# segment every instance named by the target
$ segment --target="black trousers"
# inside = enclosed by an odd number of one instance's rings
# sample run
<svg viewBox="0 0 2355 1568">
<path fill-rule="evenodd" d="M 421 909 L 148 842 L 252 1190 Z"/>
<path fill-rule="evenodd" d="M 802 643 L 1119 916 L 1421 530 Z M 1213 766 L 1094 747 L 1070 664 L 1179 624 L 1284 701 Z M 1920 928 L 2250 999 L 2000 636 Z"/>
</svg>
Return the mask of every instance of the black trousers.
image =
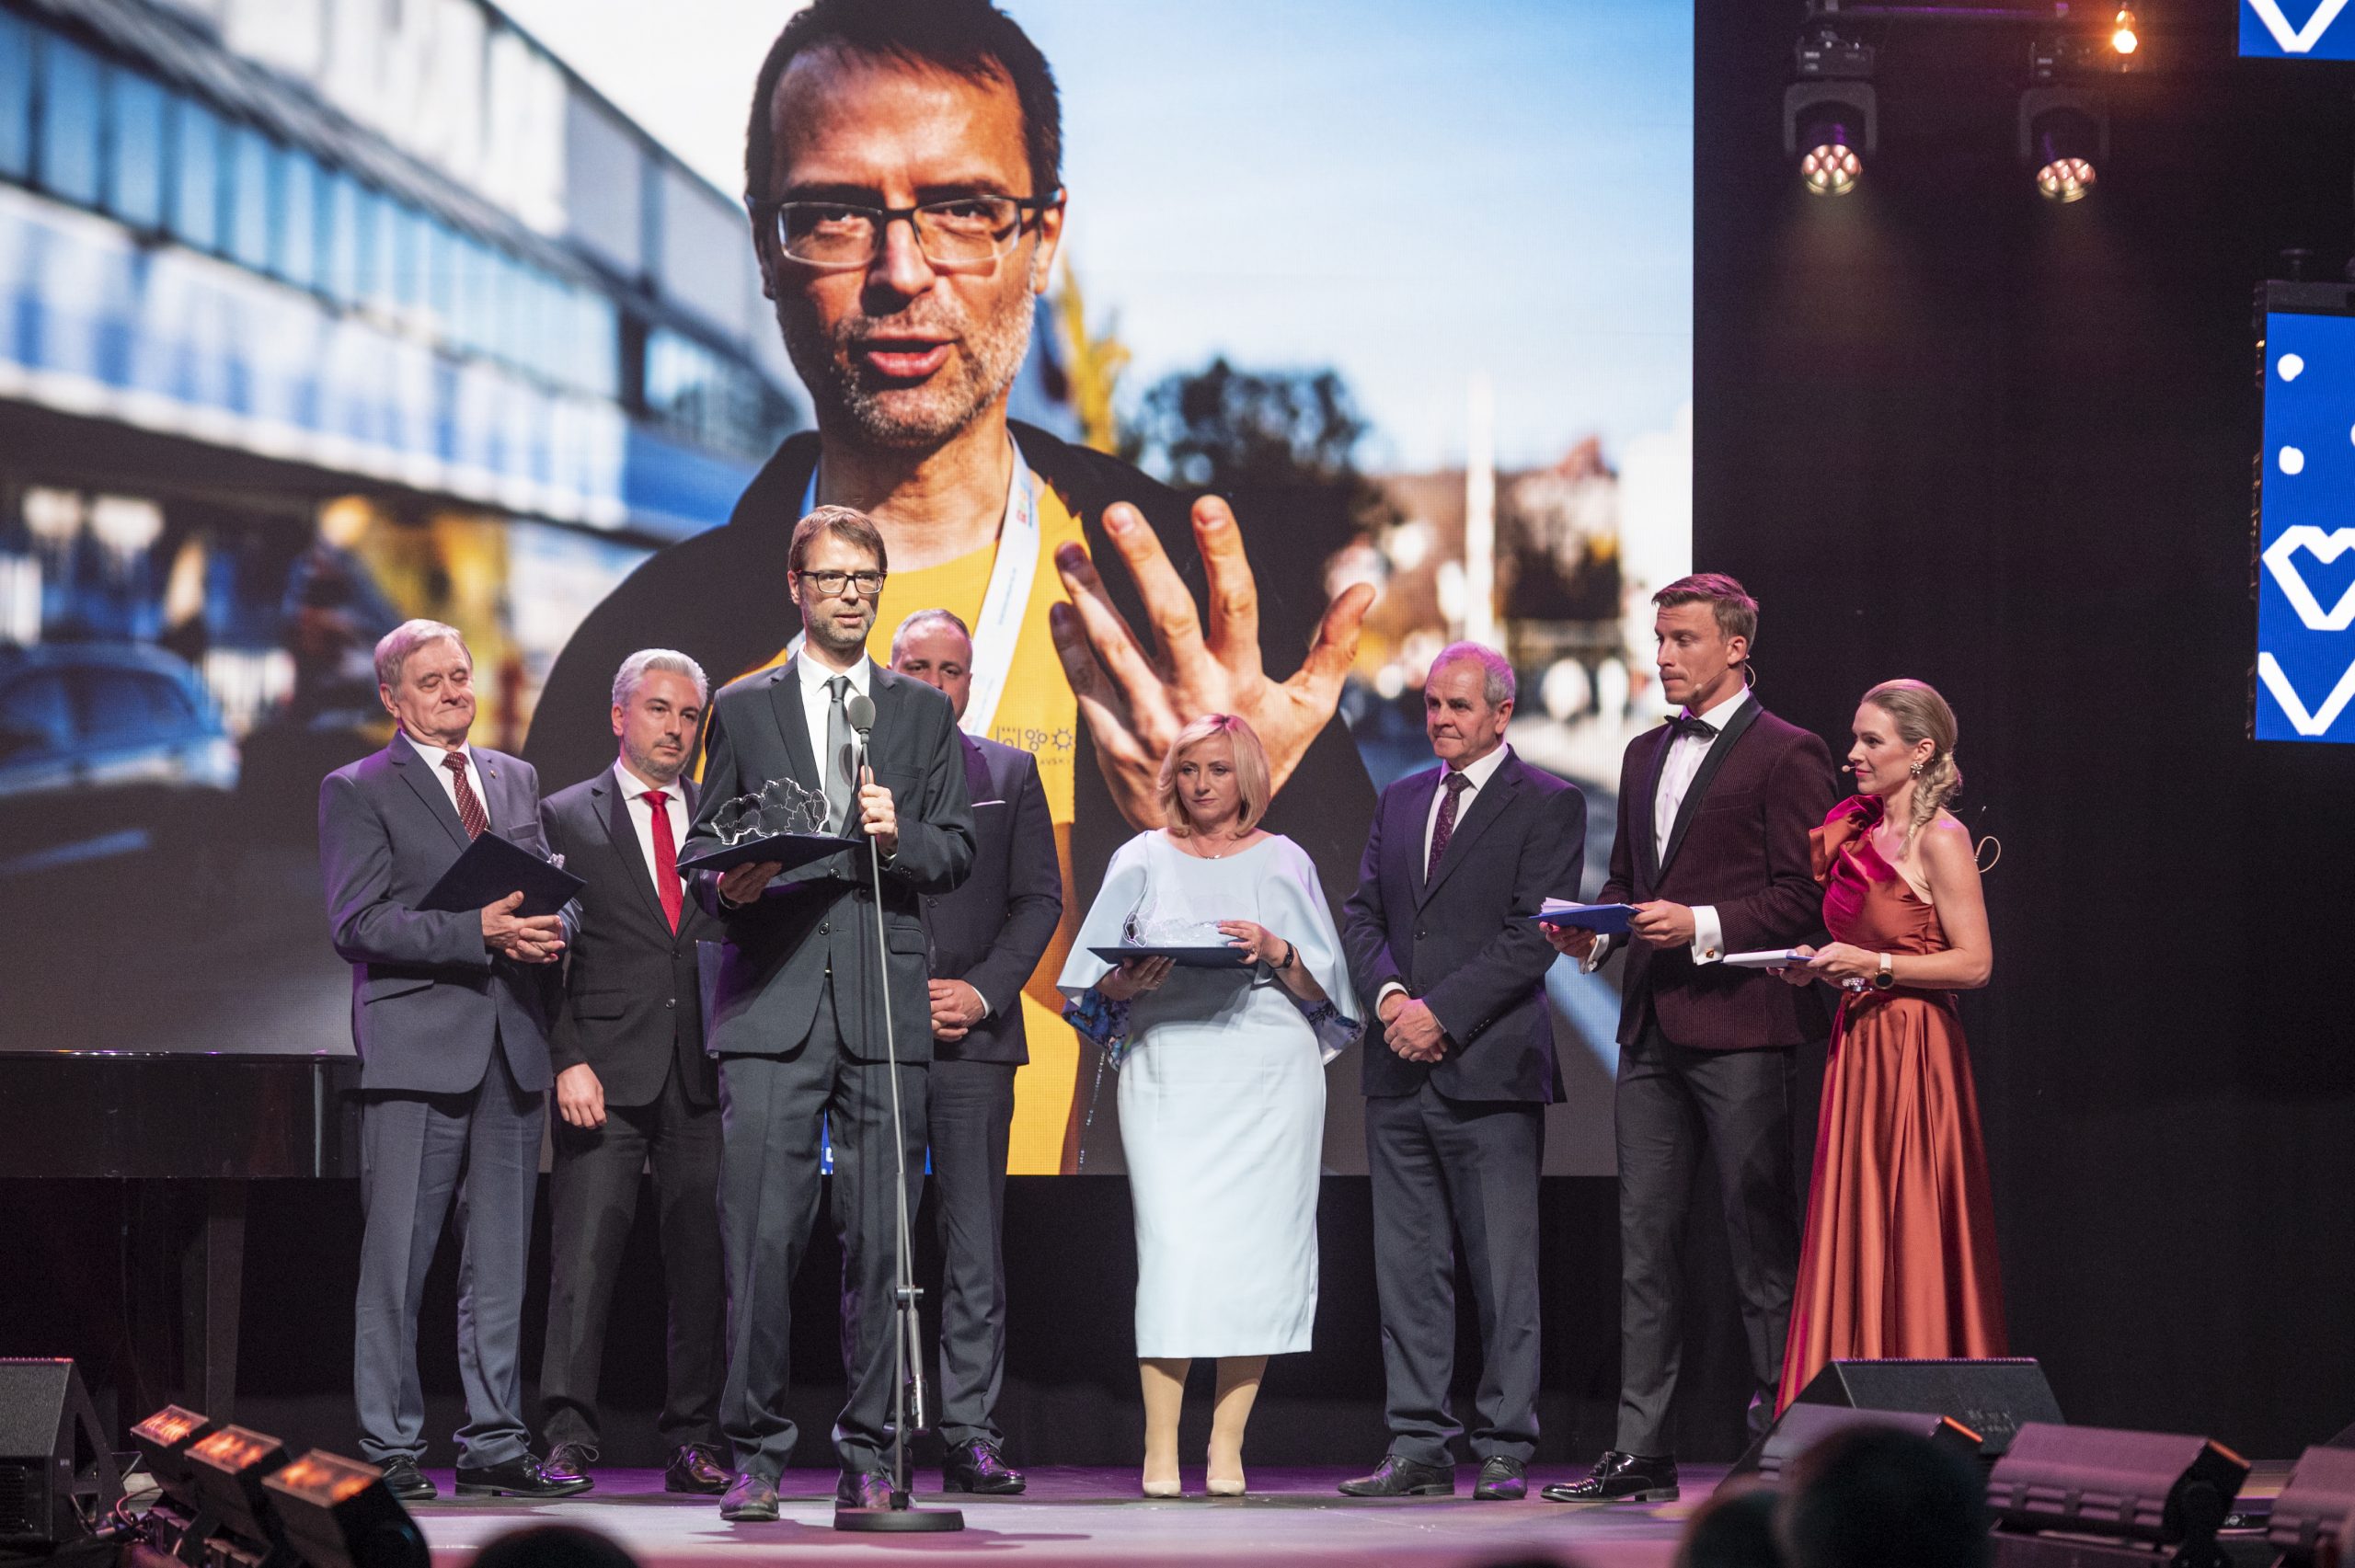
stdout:
<svg viewBox="0 0 2355 1568">
<path fill-rule="evenodd" d="M 1790 1146 L 1795 1053 L 1788 1049 L 1716 1051 L 1676 1046 L 1649 1028 L 1619 1059 L 1614 1114 L 1623 1261 L 1622 1389 L 1614 1447 L 1639 1456 L 1669 1456 L 1675 1452 L 1671 1413 L 1683 1346 L 1683 1234 L 1704 1144 L 1715 1165 L 1754 1384 L 1747 1419 L 1753 1437 L 1771 1422 L 1786 1337 L 1800 1241 Z"/>
<path fill-rule="evenodd" d="M 1456 1318 L 1454 1262 L 1459 1241 L 1473 1287 L 1484 1358 L 1468 1446 L 1478 1461 L 1499 1455 L 1529 1461 L 1537 1442 L 1536 1397 L 1541 1368 L 1538 1282 L 1538 1194 L 1544 1138 L 1543 1106 L 1531 1102 L 1452 1102 L 1426 1083 L 1413 1095 L 1368 1097 L 1365 1114 L 1391 1454 L 1426 1463 L 1453 1464 L 1449 1441 L 1462 1429 L 1450 1411 Z"/>
<path fill-rule="evenodd" d="M 643 1106 L 609 1106 L 603 1128 L 580 1129 L 556 1116 L 550 1190 L 553 1267 L 540 1386 L 543 1432 L 547 1443 L 577 1442 L 596 1450 L 601 1440 L 598 1396 L 612 1299 L 638 1200 L 641 1173 L 651 1160 L 668 1311 L 665 1399 L 657 1426 L 665 1447 L 720 1442 L 718 1410 L 724 1363 L 725 1302 L 718 1203 L 721 1129 L 718 1107 L 695 1107 L 686 1098 L 674 1063 L 657 1099 Z"/>
<path fill-rule="evenodd" d="M 729 1055 L 720 1058 L 723 1134 L 720 1217 L 728 1292 L 728 1365 L 719 1408 L 737 1469 L 774 1480 L 790 1462 L 798 1430 L 788 1413 L 791 1288 L 819 1209 L 822 1137 L 833 1139 L 832 1210 L 844 1253 L 841 1331 L 850 1393 L 832 1435 L 842 1469 L 868 1471 L 886 1461 L 891 1417 L 896 1251 L 890 1070 L 884 1063 L 855 1060 L 844 1047 L 832 994 L 821 1000 L 810 1035 L 786 1056 Z M 902 1064 L 899 1080 L 910 1211 L 921 1199 L 926 1116 L 926 1066 Z"/>
<path fill-rule="evenodd" d="M 1003 1442 L 994 1412 L 1003 1381 L 1006 1296 L 1002 1249 L 1005 1185 L 1014 1104 L 1015 1063 L 944 1059 L 932 1063 L 927 1088 L 935 1230 L 941 1253 L 940 1368 L 937 1427 L 945 1443 Z"/>
</svg>

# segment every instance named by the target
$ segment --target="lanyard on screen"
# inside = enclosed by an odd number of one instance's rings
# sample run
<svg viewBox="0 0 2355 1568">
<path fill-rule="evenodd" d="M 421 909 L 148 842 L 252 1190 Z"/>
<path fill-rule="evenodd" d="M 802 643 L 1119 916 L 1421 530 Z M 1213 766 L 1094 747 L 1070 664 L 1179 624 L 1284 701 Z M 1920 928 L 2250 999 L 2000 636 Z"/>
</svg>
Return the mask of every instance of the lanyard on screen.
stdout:
<svg viewBox="0 0 2355 1568">
<path fill-rule="evenodd" d="M 1010 478 L 996 551 L 977 624 L 973 626 L 973 670 L 968 707 L 960 727 L 967 734 L 987 737 L 1010 673 L 1035 575 L 1040 530 L 1030 475 L 1017 441 L 1008 432 L 1012 459 Z M 814 467 L 802 500 L 801 516 L 818 508 L 818 472 Z M 804 637 L 797 633 L 787 651 L 798 655 Z"/>
</svg>

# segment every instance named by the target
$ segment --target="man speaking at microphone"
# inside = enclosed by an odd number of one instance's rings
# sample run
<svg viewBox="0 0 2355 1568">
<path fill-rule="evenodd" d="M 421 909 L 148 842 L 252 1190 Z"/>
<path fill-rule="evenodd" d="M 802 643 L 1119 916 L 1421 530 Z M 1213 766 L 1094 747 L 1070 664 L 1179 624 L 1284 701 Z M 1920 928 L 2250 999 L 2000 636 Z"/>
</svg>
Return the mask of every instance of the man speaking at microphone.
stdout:
<svg viewBox="0 0 2355 1568">
<path fill-rule="evenodd" d="M 728 1365 L 720 1412 L 737 1471 L 721 1505 L 722 1518 L 741 1522 L 777 1518 L 776 1479 L 791 1457 L 798 1431 L 787 1412 L 791 1286 L 817 1214 L 823 1134 L 833 1139 L 833 1211 L 844 1251 L 843 1332 L 851 1386 L 833 1434 L 842 1473 L 837 1500 L 846 1507 L 888 1507 L 896 1250 L 895 1164 L 922 1173 L 931 1027 L 922 897 L 951 890 L 972 866 L 976 835 L 953 711 L 942 692 L 874 664 L 865 653 L 888 570 L 884 540 L 865 513 L 826 505 L 800 519 L 789 542 L 787 577 L 806 635 L 786 664 L 731 683 L 715 698 L 708 719 L 702 799 L 683 859 L 721 847 L 715 823 L 728 802 L 785 778 L 825 795 L 828 830 L 872 840 L 881 865 L 879 885 L 864 848 L 792 869 L 765 862 L 695 876 L 695 896 L 727 930 L 709 990 L 705 1042 L 719 1062 L 723 1138 L 719 1207 L 729 1295 Z M 871 727 L 865 773 L 856 773 L 863 729 Z M 883 952 L 877 952 L 876 901 L 885 926 Z"/>
</svg>

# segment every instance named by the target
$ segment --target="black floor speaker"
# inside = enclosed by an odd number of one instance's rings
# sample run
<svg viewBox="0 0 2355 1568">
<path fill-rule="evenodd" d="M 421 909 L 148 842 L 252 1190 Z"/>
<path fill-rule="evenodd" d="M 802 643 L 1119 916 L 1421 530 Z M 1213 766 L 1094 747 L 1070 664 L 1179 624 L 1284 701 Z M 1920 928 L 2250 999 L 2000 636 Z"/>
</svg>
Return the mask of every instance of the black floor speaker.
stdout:
<svg viewBox="0 0 2355 1568">
<path fill-rule="evenodd" d="M 1948 1417 L 1980 1437 L 1979 1457 L 1990 1464 L 2008 1450 L 2014 1435 L 2023 1423 L 2064 1424 L 2059 1406 L 2036 1359 L 2021 1358 L 1838 1360 L 1828 1363 L 1798 1395 L 1792 1406 L 1825 1406 L 1858 1410 L 1912 1413 Z M 1772 1428 L 1736 1462 L 1735 1475 L 1756 1472 L 1769 1445 L 1777 1441 L 1777 1428 Z"/>
<path fill-rule="evenodd" d="M 81 1538 L 121 1500 L 121 1483 L 93 1406 L 71 1359 L 0 1359 L 0 1548 L 30 1549 L 58 1546 Z"/>
</svg>

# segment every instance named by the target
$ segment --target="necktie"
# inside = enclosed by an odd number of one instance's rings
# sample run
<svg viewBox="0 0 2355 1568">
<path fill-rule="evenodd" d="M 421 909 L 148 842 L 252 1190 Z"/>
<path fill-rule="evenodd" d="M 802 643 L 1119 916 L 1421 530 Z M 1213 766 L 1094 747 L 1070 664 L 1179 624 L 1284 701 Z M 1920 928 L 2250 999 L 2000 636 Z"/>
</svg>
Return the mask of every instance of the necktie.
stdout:
<svg viewBox="0 0 2355 1568">
<path fill-rule="evenodd" d="M 462 824 L 470 841 L 478 837 L 488 826 L 486 809 L 473 789 L 468 777 L 466 760 L 462 752 L 451 751 L 444 754 L 442 764 L 453 775 L 456 803 Z"/>
<path fill-rule="evenodd" d="M 682 888 L 677 871 L 676 849 L 672 824 L 667 812 L 668 794 L 660 790 L 649 790 L 641 795 L 652 810 L 652 836 L 655 861 L 654 873 L 659 896 L 671 929 L 676 933 L 682 911 Z"/>
<path fill-rule="evenodd" d="M 850 779 L 852 739 L 844 704 L 850 678 L 837 675 L 827 682 L 831 697 L 826 733 L 827 746 L 822 764 L 825 792 L 829 808 L 828 831 L 840 835 L 846 828 L 852 792 Z"/>
<path fill-rule="evenodd" d="M 1463 773 L 1451 771 L 1445 775 L 1442 782 L 1445 794 L 1432 833 L 1426 872 L 1426 883 L 1435 876 L 1456 823 L 1462 793 L 1470 786 L 1470 781 Z"/>
</svg>

